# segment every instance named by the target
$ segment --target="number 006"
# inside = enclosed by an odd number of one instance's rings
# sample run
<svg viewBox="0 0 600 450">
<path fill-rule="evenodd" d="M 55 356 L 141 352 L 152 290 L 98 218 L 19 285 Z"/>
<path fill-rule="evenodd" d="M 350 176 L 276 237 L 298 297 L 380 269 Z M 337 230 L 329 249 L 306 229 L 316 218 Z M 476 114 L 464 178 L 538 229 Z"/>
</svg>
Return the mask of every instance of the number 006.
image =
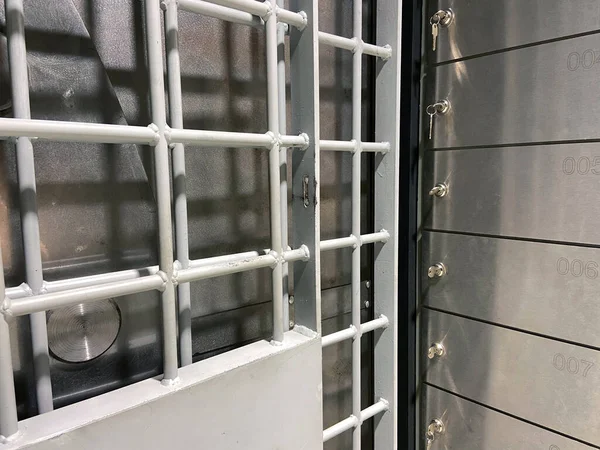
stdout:
<svg viewBox="0 0 600 450">
<path fill-rule="evenodd" d="M 557 260 L 557 273 L 564 276 L 570 275 L 576 277 L 580 277 L 585 275 L 586 278 L 592 279 L 596 279 L 599 275 L 598 271 L 599 265 L 594 261 L 585 262 L 577 259 L 570 261 L 566 258 L 562 257 Z"/>
</svg>

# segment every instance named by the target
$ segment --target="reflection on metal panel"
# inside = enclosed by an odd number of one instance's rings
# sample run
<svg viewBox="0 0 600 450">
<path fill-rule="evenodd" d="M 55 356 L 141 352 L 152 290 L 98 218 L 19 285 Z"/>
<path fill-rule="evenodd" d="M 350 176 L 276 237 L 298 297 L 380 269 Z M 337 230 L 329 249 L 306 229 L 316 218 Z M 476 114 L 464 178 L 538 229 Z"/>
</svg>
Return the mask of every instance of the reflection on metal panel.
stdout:
<svg viewBox="0 0 600 450">
<path fill-rule="evenodd" d="M 443 435 L 437 437 L 432 446 L 432 450 L 570 450 L 588 450 L 592 448 L 586 445 L 516 419 L 429 386 L 424 389 L 425 405 L 424 419 L 426 424 L 435 418 L 441 419 L 445 427 Z"/>
<path fill-rule="evenodd" d="M 455 17 L 449 27 L 440 29 L 435 53 L 431 51 L 431 37 L 430 30 L 426 29 L 426 49 L 429 55 L 429 59 L 438 62 L 468 57 L 483 53 L 497 51 L 512 47 L 526 45 L 541 41 L 559 38 L 581 33 L 597 31 L 600 23 L 600 3 L 596 0 L 467 0 L 431 0 L 425 17 L 429 18 L 439 10 L 451 9 Z"/>
<path fill-rule="evenodd" d="M 428 191 L 435 183 L 444 182 L 449 186 L 448 194 L 442 198 L 424 194 L 425 227 L 436 229 L 590 244 L 600 244 L 600 208 L 597 194 L 600 181 L 600 146 L 596 144 L 566 144 L 560 145 L 428 152 L 426 157 L 425 180 L 432 180 L 423 187 Z"/>
<path fill-rule="evenodd" d="M 433 138 L 433 147 L 440 148 L 590 139 L 599 139 L 600 135 L 596 120 L 600 112 L 600 103 L 596 100 L 600 94 L 600 86 L 597 82 L 600 72 L 600 34 L 596 34 L 514 50 L 432 68 L 430 74 L 436 80 L 426 83 L 434 92 L 426 91 L 424 100 L 427 104 L 446 99 L 450 102 L 450 112 L 434 117 Z"/>
<path fill-rule="evenodd" d="M 431 343 L 442 343 L 445 349 L 445 355 L 427 361 L 425 378 L 427 382 L 481 403 L 589 443 L 600 443 L 597 413 L 600 407 L 600 353 L 593 350 L 478 322 L 434 311 L 427 311 L 425 314 L 428 332 L 422 355 Z"/>
<path fill-rule="evenodd" d="M 598 299 L 600 295 L 600 250 L 596 249 L 441 233 L 425 233 L 423 238 L 422 281 L 423 303 L 438 309 L 592 346 L 600 347 Z M 428 267 L 442 262 L 448 271 L 443 277 L 428 278 Z"/>
</svg>

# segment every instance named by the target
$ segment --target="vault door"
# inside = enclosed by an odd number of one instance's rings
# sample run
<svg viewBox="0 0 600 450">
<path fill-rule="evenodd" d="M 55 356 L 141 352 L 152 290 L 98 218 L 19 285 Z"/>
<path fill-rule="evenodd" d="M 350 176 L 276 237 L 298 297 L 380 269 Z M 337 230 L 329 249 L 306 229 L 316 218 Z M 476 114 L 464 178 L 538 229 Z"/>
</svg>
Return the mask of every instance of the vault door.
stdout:
<svg viewBox="0 0 600 450">
<path fill-rule="evenodd" d="M 600 0 L 443 0 L 429 1 L 424 9 L 421 123 L 421 233 L 420 298 L 421 306 L 420 361 L 422 392 L 419 437 L 423 449 L 532 449 L 547 450 L 582 449 L 600 446 L 600 432 L 595 417 L 600 407 L 600 342 L 598 310 L 600 247 L 598 196 L 600 187 L 599 112 Z"/>
</svg>

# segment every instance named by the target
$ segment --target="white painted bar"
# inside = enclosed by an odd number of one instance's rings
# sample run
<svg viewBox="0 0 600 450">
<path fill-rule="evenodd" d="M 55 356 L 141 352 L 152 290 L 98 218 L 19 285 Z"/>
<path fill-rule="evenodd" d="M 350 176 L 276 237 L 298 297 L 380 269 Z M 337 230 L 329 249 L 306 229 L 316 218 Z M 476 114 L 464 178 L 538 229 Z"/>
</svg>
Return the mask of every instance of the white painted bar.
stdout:
<svg viewBox="0 0 600 450">
<path fill-rule="evenodd" d="M 235 23 L 257 27 L 263 27 L 263 21 L 258 17 L 250 13 L 226 7 L 206 1 L 200 0 L 177 0 L 178 7 L 182 10 Z"/>
<path fill-rule="evenodd" d="M 356 427 L 360 421 L 356 416 L 352 415 L 347 418 L 328 428 L 323 432 L 323 442 L 326 442 L 344 432 L 351 429 Z"/>
<path fill-rule="evenodd" d="M 108 144 L 113 143 L 147 144 L 154 145 L 158 139 L 158 133 L 152 126 L 146 127 L 91 123 L 26 119 L 0 118 L 0 138 L 23 137 L 71 142 L 104 143 Z"/>
<path fill-rule="evenodd" d="M 12 300 L 10 300 L 5 308 L 4 313 L 8 315 L 19 316 L 48 310 L 80 303 L 90 302 L 102 299 L 162 289 L 165 283 L 165 279 L 159 274 L 155 274 L 132 280 L 121 281 L 94 286 L 90 286 L 61 292 L 43 294 Z"/>
</svg>

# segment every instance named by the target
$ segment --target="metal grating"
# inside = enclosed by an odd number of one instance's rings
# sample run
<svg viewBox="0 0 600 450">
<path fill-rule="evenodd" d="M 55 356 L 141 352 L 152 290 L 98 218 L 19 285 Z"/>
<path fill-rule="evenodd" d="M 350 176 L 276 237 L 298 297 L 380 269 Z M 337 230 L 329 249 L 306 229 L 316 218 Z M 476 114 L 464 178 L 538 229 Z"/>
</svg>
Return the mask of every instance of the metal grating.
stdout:
<svg viewBox="0 0 600 450">
<path fill-rule="evenodd" d="M 320 332 L 320 306 L 319 251 L 352 248 L 352 326 L 322 338 L 323 347 L 352 339 L 353 412 L 322 433 L 324 442 L 353 428 L 353 449 L 360 449 L 362 421 L 389 410 L 376 428 L 376 448 L 396 448 L 395 414 L 396 378 L 397 253 L 395 235 L 397 227 L 398 170 L 400 1 L 389 2 L 378 10 L 378 45 L 362 42 L 362 1 L 354 0 L 354 37 L 350 39 L 318 31 L 318 4 L 310 0 L 293 0 L 289 10 L 272 0 L 261 2 L 250 0 L 145 0 L 145 13 L 152 123 L 146 127 L 30 119 L 23 0 L 5 0 L 14 118 L 0 118 L 0 138 L 16 140 L 27 284 L 6 290 L 1 276 L 0 295 L 3 300 L 0 317 L 0 435 L 7 439 L 19 432 L 16 409 L 7 319 L 30 314 L 34 351 L 45 356 L 35 360 L 36 388 L 40 414 L 53 410 L 45 310 L 154 290 L 161 291 L 164 359 L 163 384 L 175 383 L 178 377 L 178 359 L 182 366 L 192 363 L 189 283 L 196 281 L 267 267 L 272 269 L 273 309 L 273 345 L 281 344 L 288 326 L 288 263 L 294 263 L 294 289 L 296 300 L 296 324 Z M 50 282 L 43 281 L 32 142 L 37 139 L 93 143 L 133 143 L 153 146 L 157 198 L 160 258 L 157 266 Z M 183 129 L 181 78 L 177 37 L 179 9 L 245 25 L 266 28 L 268 131 L 262 134 Z M 185 145 L 265 150 L 269 153 L 269 176 L 271 248 L 261 252 L 246 252 L 190 261 L 185 182 L 170 183 L 170 179 L 185 180 Z M 319 140 L 319 102 L 318 43 L 353 51 L 352 137 L 350 141 Z M 319 242 L 319 150 L 352 152 L 352 235 Z M 379 58 L 376 100 L 376 135 L 380 142 L 361 141 L 361 79 L 363 54 Z M 361 236 L 360 221 L 361 153 L 376 153 L 375 232 Z M 366 244 L 375 244 L 375 320 L 360 323 L 360 247 Z M 360 400 L 361 381 L 360 364 L 362 334 L 375 332 L 376 403 L 363 409 Z M 285 61 L 277 46 L 284 44 L 286 31 L 290 36 L 290 67 L 293 134 L 286 134 Z M 292 149 L 292 189 L 297 200 L 292 206 L 293 242 L 302 242 L 294 250 L 287 245 L 287 174 L 288 149 Z M 170 119 L 167 125 L 160 6 L 164 9 Z M 169 167 L 169 148 L 172 152 L 172 163 Z"/>
</svg>

